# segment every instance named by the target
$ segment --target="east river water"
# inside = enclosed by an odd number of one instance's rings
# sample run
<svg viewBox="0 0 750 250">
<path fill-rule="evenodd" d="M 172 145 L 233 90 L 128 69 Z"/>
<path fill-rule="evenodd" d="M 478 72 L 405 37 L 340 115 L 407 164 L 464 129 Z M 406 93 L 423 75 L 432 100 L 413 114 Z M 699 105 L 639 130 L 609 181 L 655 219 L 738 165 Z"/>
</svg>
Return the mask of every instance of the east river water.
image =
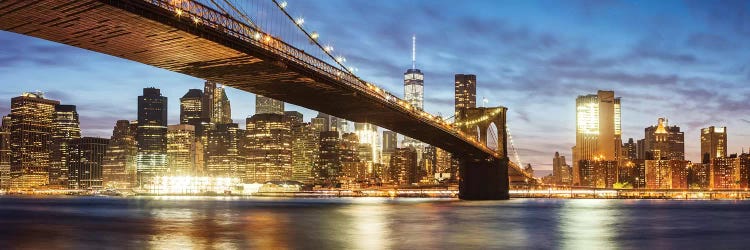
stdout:
<svg viewBox="0 0 750 250">
<path fill-rule="evenodd" d="M 0 197 L 0 249 L 288 249 L 628 249 L 750 249 L 750 201 L 660 200 L 533 199 L 515 199 L 507 201 L 461 201 L 453 199 L 381 198 L 340 198 L 318 199 L 214 197 L 7 197 Z"/>
</svg>

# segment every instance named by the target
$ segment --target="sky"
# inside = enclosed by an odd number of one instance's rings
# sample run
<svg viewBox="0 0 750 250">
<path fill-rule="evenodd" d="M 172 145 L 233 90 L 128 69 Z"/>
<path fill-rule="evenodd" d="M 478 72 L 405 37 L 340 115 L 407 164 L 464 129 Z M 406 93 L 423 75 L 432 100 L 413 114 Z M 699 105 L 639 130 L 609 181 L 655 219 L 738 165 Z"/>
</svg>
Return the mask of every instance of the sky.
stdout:
<svg viewBox="0 0 750 250">
<path fill-rule="evenodd" d="M 750 1 L 627 1 L 605 0 L 555 1 L 391 1 L 337 0 L 315 1 L 287 0 L 290 15 L 305 17 L 305 27 L 321 34 L 320 40 L 335 46 L 337 52 L 346 56 L 348 64 L 356 67 L 361 78 L 373 82 L 399 96 L 403 94 L 403 74 L 411 65 L 411 36 L 417 36 L 417 66 L 425 75 L 425 110 L 434 114 L 453 114 L 453 74 L 477 74 L 477 99 L 481 106 L 483 97 L 488 100 L 487 106 L 509 107 L 508 124 L 523 163 L 530 163 L 537 169 L 550 169 L 554 152 L 558 151 L 569 159 L 575 142 L 575 100 L 578 95 L 594 94 L 598 90 L 613 90 L 622 100 L 623 140 L 644 138 L 644 128 L 656 124 L 658 117 L 665 117 L 685 131 L 686 159 L 696 161 L 700 153 L 699 129 L 708 126 L 727 126 L 729 152 L 739 152 L 750 144 Z M 0 30 L 0 113 L 9 114 L 10 99 L 26 91 L 44 91 L 47 97 L 78 106 L 84 136 L 110 137 L 116 119 L 136 119 L 137 99 L 144 87 L 158 87 L 169 100 L 169 123 L 179 123 L 179 98 L 190 88 L 202 88 L 203 80 L 110 56 Z M 229 88 L 233 119 L 244 127 L 244 119 L 254 113 L 254 94 Z M 289 105 L 286 110 L 301 110 L 308 121 L 316 112 Z"/>
</svg>

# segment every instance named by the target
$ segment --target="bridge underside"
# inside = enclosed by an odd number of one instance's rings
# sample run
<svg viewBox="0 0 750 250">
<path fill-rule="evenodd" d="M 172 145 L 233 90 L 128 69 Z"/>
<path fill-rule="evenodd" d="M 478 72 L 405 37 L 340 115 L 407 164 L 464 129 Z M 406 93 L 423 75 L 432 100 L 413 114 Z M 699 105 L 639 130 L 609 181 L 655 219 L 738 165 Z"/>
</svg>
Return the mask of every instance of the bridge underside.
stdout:
<svg viewBox="0 0 750 250">
<path fill-rule="evenodd" d="M 141 0 L 12 0 L 0 2 L 0 29 L 69 45 L 126 59 L 211 81 L 315 110 L 356 122 L 367 122 L 441 148 L 455 155 L 460 155 L 464 162 L 477 162 L 490 159 L 498 170 L 472 170 L 466 168 L 465 191 L 472 192 L 478 188 L 496 188 L 467 186 L 475 180 L 492 183 L 497 182 L 482 176 L 485 171 L 494 176 L 496 172 L 507 175 L 507 164 L 496 164 L 499 160 L 468 142 L 406 112 L 401 111 L 383 100 L 367 95 L 337 79 L 319 73 L 300 63 L 285 58 L 268 50 L 224 33 L 219 29 L 193 22 L 188 18 L 181 18 L 174 13 Z M 466 196 L 471 197 L 507 198 L 507 186 L 500 185 L 505 194 Z M 489 166 L 484 163 L 477 166 Z"/>
</svg>

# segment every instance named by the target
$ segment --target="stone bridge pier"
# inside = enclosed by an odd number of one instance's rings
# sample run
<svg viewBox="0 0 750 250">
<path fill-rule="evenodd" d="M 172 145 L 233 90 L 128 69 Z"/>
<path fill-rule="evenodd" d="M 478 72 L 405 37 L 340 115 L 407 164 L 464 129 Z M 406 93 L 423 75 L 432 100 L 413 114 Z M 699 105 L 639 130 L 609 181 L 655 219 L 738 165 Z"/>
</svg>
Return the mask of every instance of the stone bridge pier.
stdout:
<svg viewBox="0 0 750 250">
<path fill-rule="evenodd" d="M 483 107 L 479 108 L 469 108 L 461 109 L 456 119 L 456 124 L 464 133 L 475 136 L 483 145 L 488 145 L 488 131 L 494 123 L 497 134 L 496 151 L 501 157 L 488 156 L 480 159 L 474 157 L 470 157 L 458 155 L 454 155 L 454 159 L 459 163 L 459 198 L 465 200 L 498 200 L 509 199 L 509 181 L 508 177 L 509 165 L 509 161 L 507 155 L 507 143 L 506 118 L 507 108 L 503 107 Z"/>
</svg>

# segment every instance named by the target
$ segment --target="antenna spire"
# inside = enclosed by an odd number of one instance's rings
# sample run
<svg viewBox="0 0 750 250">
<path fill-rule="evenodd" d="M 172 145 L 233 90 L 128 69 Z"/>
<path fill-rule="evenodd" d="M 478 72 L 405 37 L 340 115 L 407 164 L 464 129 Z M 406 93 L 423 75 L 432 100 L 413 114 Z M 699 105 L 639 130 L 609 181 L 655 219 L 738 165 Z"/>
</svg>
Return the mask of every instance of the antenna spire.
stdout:
<svg viewBox="0 0 750 250">
<path fill-rule="evenodd" d="M 412 51 L 412 69 L 416 69 L 416 37 L 417 36 L 413 35 L 412 40 L 413 44 Z"/>
</svg>

